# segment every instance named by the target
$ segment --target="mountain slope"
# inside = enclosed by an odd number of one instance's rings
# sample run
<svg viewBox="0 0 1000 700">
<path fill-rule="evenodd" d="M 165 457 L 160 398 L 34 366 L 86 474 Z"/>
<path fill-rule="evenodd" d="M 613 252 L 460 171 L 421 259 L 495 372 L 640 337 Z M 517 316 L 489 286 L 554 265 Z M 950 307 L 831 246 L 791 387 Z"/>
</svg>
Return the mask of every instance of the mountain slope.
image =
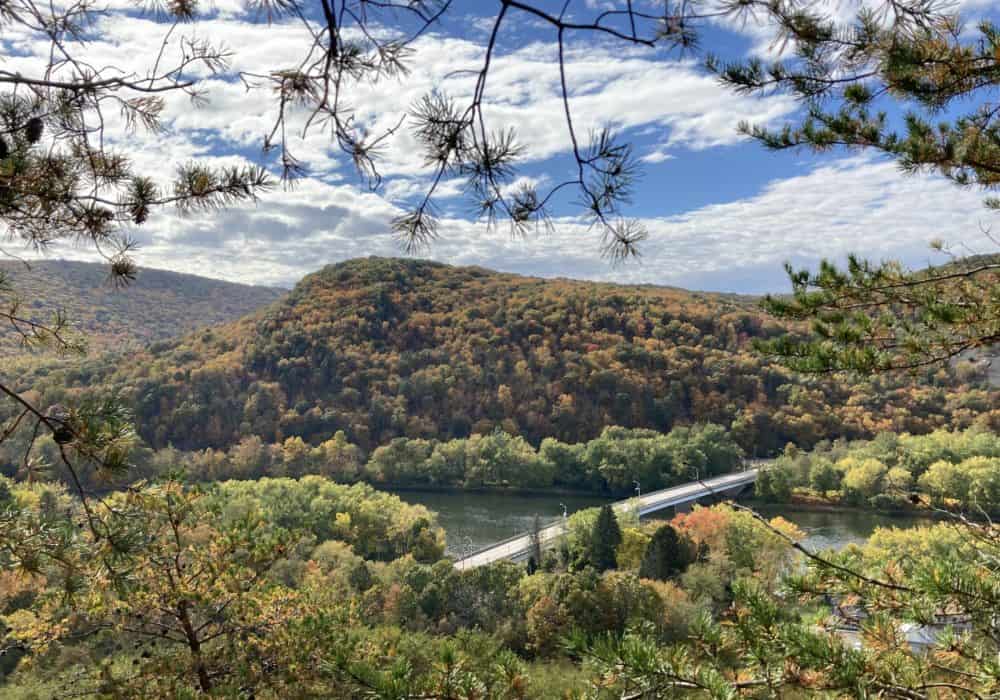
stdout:
<svg viewBox="0 0 1000 700">
<path fill-rule="evenodd" d="M 276 300 L 285 292 L 279 289 L 238 284 L 157 269 L 141 269 L 135 281 L 125 289 L 116 289 L 107 283 L 107 266 L 98 264 L 67 261 L 36 261 L 26 268 L 22 263 L 0 260 L 0 274 L 7 278 L 18 297 L 24 301 L 23 314 L 36 321 L 48 322 L 58 310 L 64 312 L 75 330 L 85 333 L 93 349 L 118 348 L 123 344 L 140 344 L 181 335 L 196 328 L 234 320 Z M 0 331 L 0 352 L 7 354 L 18 351 L 18 338 L 12 330 L 3 327 Z"/>
<path fill-rule="evenodd" d="M 23 376 L 23 385 L 59 397 L 64 387 L 114 387 L 134 402 L 142 435 L 151 445 L 183 448 L 228 447 L 253 434 L 274 443 L 294 435 L 318 443 L 340 430 L 367 450 L 401 435 L 445 439 L 502 428 L 537 442 L 550 435 L 573 443 L 595 436 L 607 424 L 667 430 L 674 425 L 706 420 L 733 427 L 738 439 L 750 452 L 774 452 L 790 441 L 808 446 L 823 438 L 866 436 L 887 429 L 923 432 L 942 425 L 964 425 L 996 404 L 997 394 L 960 384 L 953 370 L 939 369 L 917 381 L 904 377 L 882 377 L 867 381 L 796 377 L 750 351 L 750 340 L 784 331 L 760 313 L 752 299 L 647 286 L 629 287 L 564 280 L 544 280 L 413 260 L 368 258 L 330 266 L 305 278 L 284 300 L 241 320 L 157 344 L 127 358 L 109 356 Z"/>
</svg>

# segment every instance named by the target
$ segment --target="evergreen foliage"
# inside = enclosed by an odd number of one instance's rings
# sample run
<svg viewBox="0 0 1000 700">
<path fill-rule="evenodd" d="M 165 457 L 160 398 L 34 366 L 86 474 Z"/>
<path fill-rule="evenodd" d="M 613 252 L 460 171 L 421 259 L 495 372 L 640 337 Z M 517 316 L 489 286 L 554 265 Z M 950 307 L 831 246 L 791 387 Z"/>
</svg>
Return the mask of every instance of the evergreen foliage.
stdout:
<svg viewBox="0 0 1000 700">
<path fill-rule="evenodd" d="M 587 554 L 587 562 L 598 571 L 603 572 L 617 567 L 616 550 L 622 542 L 622 534 L 616 514 L 610 505 L 605 505 L 601 508 L 591 533 L 590 544 Z"/>
<path fill-rule="evenodd" d="M 867 150 L 893 158 L 905 173 L 934 172 L 962 187 L 979 187 L 987 191 L 986 207 L 995 211 L 1000 205 L 994 192 L 1000 184 L 999 116 L 987 97 L 995 88 L 1000 74 L 1000 30 L 991 18 L 966 28 L 955 7 L 938 1 L 886 2 L 860 6 L 852 17 L 833 11 L 828 3 L 736 2 L 745 13 L 765 12 L 780 26 L 781 56 L 769 63 L 757 58 L 732 62 L 710 56 L 708 66 L 728 85 L 743 93 L 790 94 L 806 104 L 802 119 L 777 128 L 744 123 L 739 128 L 772 150 L 806 148 L 823 153 L 837 147 Z M 952 258 L 950 264 L 913 271 L 893 261 L 870 263 L 860 251 L 841 266 L 825 260 L 816 271 L 788 269 L 794 294 L 767 298 L 764 306 L 777 317 L 808 322 L 811 332 L 759 343 L 761 349 L 799 370 L 808 372 L 910 370 L 986 352 L 1000 341 L 1000 260 L 996 253 L 997 239 L 986 224 L 981 232 L 945 231 L 931 246 Z M 978 234 L 991 249 L 977 251 L 968 238 Z M 900 119 L 889 116 L 893 106 L 904 112 Z"/>
<path fill-rule="evenodd" d="M 644 553 L 639 570 L 640 577 L 665 581 L 685 572 L 690 565 L 699 559 L 701 553 L 693 541 L 686 535 L 680 534 L 671 524 L 665 524 L 655 531 Z"/>
</svg>

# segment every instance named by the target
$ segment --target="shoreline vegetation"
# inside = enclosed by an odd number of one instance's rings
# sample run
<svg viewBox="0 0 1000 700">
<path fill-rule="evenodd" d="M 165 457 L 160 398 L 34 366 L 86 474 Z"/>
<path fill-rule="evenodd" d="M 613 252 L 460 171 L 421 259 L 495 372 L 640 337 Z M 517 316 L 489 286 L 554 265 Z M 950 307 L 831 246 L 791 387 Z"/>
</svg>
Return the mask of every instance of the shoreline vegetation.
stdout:
<svg viewBox="0 0 1000 700">
<path fill-rule="evenodd" d="M 790 445 L 757 480 L 755 494 L 759 499 L 778 504 L 797 502 L 853 507 L 886 513 L 899 512 L 945 516 L 950 511 L 966 511 L 987 518 L 1000 511 L 1000 435 L 984 427 L 957 431 L 940 430 L 924 435 L 884 433 L 869 441 L 821 443 L 808 453 Z"/>
<path fill-rule="evenodd" d="M 501 431 L 442 441 L 398 437 L 367 456 L 341 433 L 316 446 L 296 437 L 269 446 L 256 437 L 245 439 L 231 449 L 184 452 L 172 449 L 136 448 L 129 478 L 153 481 L 171 476 L 194 483 L 271 478 L 320 476 L 342 484 L 362 483 L 389 492 L 467 493 L 507 495 L 526 498 L 559 495 L 621 500 L 634 494 L 637 482 L 645 493 L 739 470 L 744 465 L 744 454 L 730 431 L 712 423 L 674 428 L 669 433 L 609 426 L 594 440 L 571 444 L 547 438 L 536 448 L 523 438 Z M 855 510 L 935 519 L 942 514 L 933 512 L 972 505 L 991 513 L 1000 507 L 1000 437 L 986 426 L 957 431 L 940 430 L 924 435 L 881 433 L 871 440 L 820 442 L 808 453 L 790 444 L 758 478 L 753 499 L 758 503 L 814 510 Z M 105 493 L 129 486 L 101 474 L 83 471 L 79 476 L 86 487 Z M 38 441 L 41 460 L 55 464 L 57 446 L 48 439 Z M 11 458 L 0 474 L 17 479 L 26 477 Z"/>
<path fill-rule="evenodd" d="M 848 505 L 834 501 L 817 500 L 805 495 L 794 495 L 790 501 L 780 502 L 762 500 L 756 497 L 742 499 L 743 503 L 760 509 L 775 509 L 780 507 L 782 512 L 793 513 L 799 512 L 803 513 L 860 514 L 873 514 L 890 518 L 909 519 L 923 519 L 931 522 L 946 519 L 946 514 L 924 507 L 912 506 L 903 506 L 893 509 L 884 509 L 876 510 L 869 507 Z"/>
<path fill-rule="evenodd" d="M 525 438 L 500 431 L 442 441 L 417 438 L 397 438 L 371 452 L 367 459 L 360 447 L 349 442 L 342 431 L 316 446 L 295 437 L 270 445 L 255 437 L 246 438 L 227 451 L 207 449 L 189 453 L 171 448 L 152 450 L 143 446 L 134 450 L 129 479 L 155 479 L 174 473 L 183 465 L 187 480 L 200 482 L 278 477 L 323 476 L 339 483 L 366 482 L 377 488 L 428 488 L 548 490 L 552 488 L 614 498 L 632 494 L 637 480 L 645 492 L 689 482 L 697 475 L 708 477 L 735 471 L 742 465 L 743 453 L 727 430 L 712 423 L 673 428 L 668 434 L 646 429 L 605 428 L 596 439 L 572 444 L 547 437 L 536 450 Z M 86 487 L 123 488 L 129 484 L 116 482 L 94 472 L 81 472 L 80 477 Z M 36 450 L 47 463 L 57 463 L 58 447 L 50 438 L 39 439 Z M 15 467 L 7 476 L 17 476 L 19 453 L 0 460 Z"/>
<path fill-rule="evenodd" d="M 586 490 L 580 490 L 552 487 L 542 489 L 521 487 L 476 487 L 415 485 L 385 483 L 377 485 L 380 490 L 390 493 L 421 493 L 446 495 L 451 494 L 470 494 L 483 495 L 514 496 L 526 498 L 546 498 L 554 496 L 589 498 L 607 498 L 611 500 L 623 500 L 623 498 L 613 494 L 600 493 Z"/>
<path fill-rule="evenodd" d="M 479 494 L 539 498 L 555 496 L 606 498 L 609 502 L 626 499 L 635 492 L 627 488 L 609 489 L 607 483 L 635 485 L 632 476 L 643 475 L 644 493 L 663 488 L 740 469 L 743 456 L 726 431 L 715 425 L 676 429 L 668 434 L 608 427 L 598 439 L 570 446 L 551 439 L 535 450 L 518 438 L 502 433 L 437 443 L 399 439 L 375 452 L 359 473 L 368 476 L 361 481 L 391 493 Z M 949 511 L 968 509 L 973 504 L 989 513 L 1000 507 L 1000 489 L 988 488 L 1000 479 L 1000 436 L 985 427 L 958 431 L 941 430 L 925 435 L 882 433 L 872 440 L 823 442 L 807 453 L 791 445 L 771 463 L 747 501 L 755 506 L 778 507 L 790 512 L 873 513 L 889 517 L 920 518 L 930 522 L 947 519 Z M 438 450 L 460 456 L 463 467 L 495 474 L 523 474 L 540 463 L 554 481 L 575 467 L 593 483 L 604 483 L 600 488 L 573 488 L 561 484 L 522 486 L 500 483 L 419 483 L 385 480 L 380 467 L 392 458 L 397 474 L 425 474 L 440 459 Z M 697 459 L 695 470 L 687 466 Z"/>
</svg>

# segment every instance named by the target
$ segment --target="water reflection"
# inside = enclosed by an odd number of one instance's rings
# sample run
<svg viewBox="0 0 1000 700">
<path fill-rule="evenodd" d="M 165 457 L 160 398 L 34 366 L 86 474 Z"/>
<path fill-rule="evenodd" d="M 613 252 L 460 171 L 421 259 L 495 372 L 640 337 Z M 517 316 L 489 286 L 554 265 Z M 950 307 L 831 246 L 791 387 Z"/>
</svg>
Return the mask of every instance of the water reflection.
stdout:
<svg viewBox="0 0 1000 700">
<path fill-rule="evenodd" d="M 877 528 L 909 528 L 921 524 L 930 524 L 926 519 L 853 511 L 825 512 L 803 511 L 804 512 L 784 511 L 778 507 L 768 507 L 761 509 L 762 514 L 771 517 L 779 515 L 796 524 L 807 535 L 803 544 L 814 551 L 831 548 L 838 549 L 852 543 L 859 544 L 864 543 Z"/>
</svg>

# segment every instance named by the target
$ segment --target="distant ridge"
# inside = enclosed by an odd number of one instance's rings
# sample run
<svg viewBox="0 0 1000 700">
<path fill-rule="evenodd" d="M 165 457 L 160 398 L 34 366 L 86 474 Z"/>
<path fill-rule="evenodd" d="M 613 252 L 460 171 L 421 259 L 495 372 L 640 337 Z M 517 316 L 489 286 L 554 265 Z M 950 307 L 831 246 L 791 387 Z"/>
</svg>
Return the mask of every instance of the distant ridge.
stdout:
<svg viewBox="0 0 1000 700">
<path fill-rule="evenodd" d="M 38 367 L 38 376 L 25 372 L 19 384 L 55 398 L 64 390 L 83 393 L 110 387 L 131 398 L 142 437 L 152 446 L 184 449 L 229 448 L 251 438 L 278 444 L 295 437 L 316 445 L 340 432 L 367 451 L 400 437 L 446 439 L 503 430 L 536 444 L 550 436 L 572 444 L 589 440 L 610 425 L 667 431 L 676 426 L 708 421 L 729 427 L 750 455 L 774 454 L 790 442 L 807 447 L 822 439 L 869 437 L 882 430 L 926 432 L 962 419 L 971 403 L 990 405 L 999 397 L 938 368 L 923 377 L 894 376 L 863 380 L 846 377 L 802 377 L 774 364 L 752 350 L 750 341 L 783 333 L 787 329 L 762 313 L 753 298 L 658 287 L 544 279 L 418 260 L 370 257 L 331 265 L 305 277 L 287 296 L 238 320 L 151 345 L 136 354 L 96 356 L 80 365 Z"/>
<path fill-rule="evenodd" d="M 149 268 L 140 269 L 136 280 L 126 289 L 116 289 L 107 283 L 108 267 L 102 264 L 59 260 L 32 261 L 29 268 L 17 261 L 0 260 L 0 272 L 9 279 L 17 295 L 25 303 L 20 313 L 40 322 L 49 321 L 57 311 L 65 312 L 75 329 L 85 334 L 93 349 L 119 349 L 124 345 L 138 345 L 182 335 L 198 328 L 234 320 L 278 299 L 288 292 L 279 289 L 233 283 L 187 274 Z M 19 352 L 16 334 L 8 327 L 0 327 L 0 350 L 6 354 Z"/>
</svg>

